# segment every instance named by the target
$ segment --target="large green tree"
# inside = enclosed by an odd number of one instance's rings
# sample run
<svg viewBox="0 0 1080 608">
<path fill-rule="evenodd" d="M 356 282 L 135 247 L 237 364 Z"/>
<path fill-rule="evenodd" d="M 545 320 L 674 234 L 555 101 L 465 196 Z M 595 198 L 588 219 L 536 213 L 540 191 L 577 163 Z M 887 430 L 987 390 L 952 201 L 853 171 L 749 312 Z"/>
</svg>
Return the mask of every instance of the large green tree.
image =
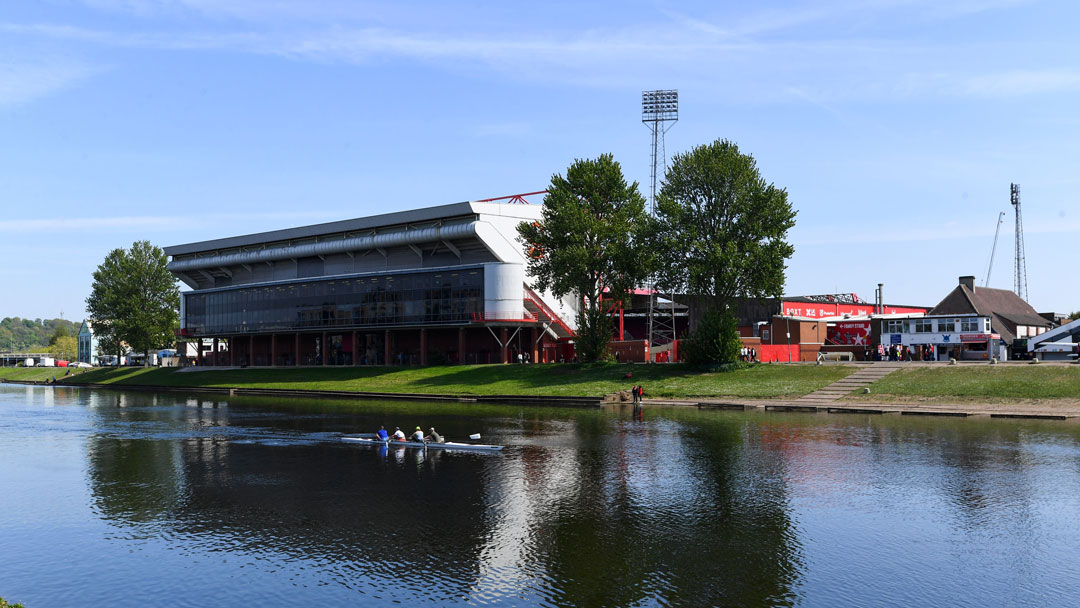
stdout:
<svg viewBox="0 0 1080 608">
<path fill-rule="evenodd" d="M 718 140 L 674 157 L 657 200 L 654 228 L 657 249 L 664 253 L 657 257 L 660 279 L 665 288 L 710 299 L 710 308 L 718 312 L 730 311 L 736 299 L 774 297 L 781 295 L 785 282 L 786 261 L 794 254 L 794 248 L 786 239 L 789 230 L 794 226 L 796 213 L 788 201 L 787 191 L 762 179 L 754 157 L 740 152 L 736 144 L 727 140 Z"/>
<path fill-rule="evenodd" d="M 94 329 L 107 343 L 115 345 L 126 342 L 134 351 L 146 353 L 171 345 L 174 339 L 173 331 L 178 319 L 179 291 L 176 279 L 167 269 L 167 257 L 161 249 L 146 241 L 136 241 L 129 250 L 116 249 L 109 253 L 93 275 L 94 280 L 91 293 L 87 300 L 87 311 L 95 323 Z"/>
<path fill-rule="evenodd" d="M 549 290 L 558 297 L 572 294 L 581 299 L 582 305 L 577 316 L 577 354 L 584 363 L 605 358 L 612 335 L 611 320 L 605 313 L 612 304 L 625 299 L 632 289 L 643 281 L 649 272 L 647 253 L 640 243 L 646 223 L 645 202 L 636 182 L 628 185 L 619 165 L 609 153 L 595 159 L 576 160 L 567 170 L 566 175 L 553 174 L 543 205 L 543 214 L 540 222 L 520 224 L 518 228 L 529 260 L 528 269 L 541 289 Z"/>
</svg>

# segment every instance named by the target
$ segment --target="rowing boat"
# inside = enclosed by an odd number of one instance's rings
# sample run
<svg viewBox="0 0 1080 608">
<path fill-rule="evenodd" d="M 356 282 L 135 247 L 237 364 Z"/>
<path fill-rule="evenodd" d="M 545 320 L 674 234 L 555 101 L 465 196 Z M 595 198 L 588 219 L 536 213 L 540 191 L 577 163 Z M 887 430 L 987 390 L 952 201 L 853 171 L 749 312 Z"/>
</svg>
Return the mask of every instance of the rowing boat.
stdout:
<svg viewBox="0 0 1080 608">
<path fill-rule="evenodd" d="M 363 445 L 374 446 L 423 448 L 428 449 L 460 450 L 479 451 L 498 451 L 502 450 L 504 446 L 497 445 L 475 444 L 452 442 L 437 443 L 433 442 L 399 441 L 384 441 L 377 439 L 362 437 L 354 437 L 349 436 L 342 437 L 342 441 L 346 441 Z"/>
</svg>

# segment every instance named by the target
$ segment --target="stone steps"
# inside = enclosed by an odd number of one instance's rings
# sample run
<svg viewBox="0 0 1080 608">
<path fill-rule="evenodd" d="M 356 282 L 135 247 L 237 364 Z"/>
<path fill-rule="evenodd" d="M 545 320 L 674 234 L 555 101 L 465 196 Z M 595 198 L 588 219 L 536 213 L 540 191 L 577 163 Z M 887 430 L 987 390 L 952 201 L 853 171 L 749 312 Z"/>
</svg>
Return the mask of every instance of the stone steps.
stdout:
<svg viewBox="0 0 1080 608">
<path fill-rule="evenodd" d="M 896 371 L 901 366 L 876 364 L 867 369 L 862 369 L 829 385 L 793 401 L 792 405 L 818 406 L 830 404 L 855 391 L 866 387 Z"/>
</svg>

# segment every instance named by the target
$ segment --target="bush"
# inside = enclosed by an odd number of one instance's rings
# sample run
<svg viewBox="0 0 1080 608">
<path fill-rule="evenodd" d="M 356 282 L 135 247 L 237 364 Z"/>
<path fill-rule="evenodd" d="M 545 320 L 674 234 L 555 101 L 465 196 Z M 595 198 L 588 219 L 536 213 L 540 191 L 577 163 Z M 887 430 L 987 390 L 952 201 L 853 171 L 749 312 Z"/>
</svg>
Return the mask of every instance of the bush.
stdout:
<svg viewBox="0 0 1080 608">
<path fill-rule="evenodd" d="M 615 359 L 608 349 L 613 336 L 610 317 L 601 309 L 588 310 L 584 308 L 577 314 L 578 328 L 575 343 L 575 351 L 580 362 L 584 363 L 601 362 Z"/>
<path fill-rule="evenodd" d="M 741 345 L 736 319 L 730 312 L 709 310 L 696 329 L 682 347 L 687 363 L 693 366 L 713 368 L 720 366 L 732 368 L 737 367 Z"/>
<path fill-rule="evenodd" d="M 17 604 L 10 604 L 2 598 L 0 598 L 0 608 L 24 608 L 23 604 L 15 603 Z"/>
</svg>

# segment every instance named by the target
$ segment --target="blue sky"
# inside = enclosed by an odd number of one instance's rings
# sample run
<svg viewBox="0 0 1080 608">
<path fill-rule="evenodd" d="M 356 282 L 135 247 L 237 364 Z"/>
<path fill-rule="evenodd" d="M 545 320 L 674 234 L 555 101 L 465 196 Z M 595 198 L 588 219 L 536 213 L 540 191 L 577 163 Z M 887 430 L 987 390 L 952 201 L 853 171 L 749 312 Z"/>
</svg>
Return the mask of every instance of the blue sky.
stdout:
<svg viewBox="0 0 1080 608">
<path fill-rule="evenodd" d="M 0 235 L 6 256 L 1 267 L 0 316 L 81 318 L 93 270 L 109 250 L 142 239 L 165 245 L 539 189 L 575 159 L 611 152 L 644 191 L 649 177 L 649 132 L 640 122 L 640 91 L 672 88 L 680 91 L 680 121 L 666 134 L 669 155 L 722 137 L 755 156 L 765 179 L 786 188 L 798 213 L 787 293 L 855 292 L 869 300 L 880 281 L 890 302 L 933 305 L 967 273 L 983 281 L 998 211 L 1007 211 L 990 286 L 1012 288 L 1013 240 L 1009 182 L 1021 184 L 1030 300 L 1040 312 L 1080 310 L 1080 285 L 1069 272 L 1080 236 L 1080 48 L 1075 31 L 1080 3 L 1011 0 L 740 2 L 487 3 L 248 0 L 9 0 L 0 4 Z"/>
</svg>

